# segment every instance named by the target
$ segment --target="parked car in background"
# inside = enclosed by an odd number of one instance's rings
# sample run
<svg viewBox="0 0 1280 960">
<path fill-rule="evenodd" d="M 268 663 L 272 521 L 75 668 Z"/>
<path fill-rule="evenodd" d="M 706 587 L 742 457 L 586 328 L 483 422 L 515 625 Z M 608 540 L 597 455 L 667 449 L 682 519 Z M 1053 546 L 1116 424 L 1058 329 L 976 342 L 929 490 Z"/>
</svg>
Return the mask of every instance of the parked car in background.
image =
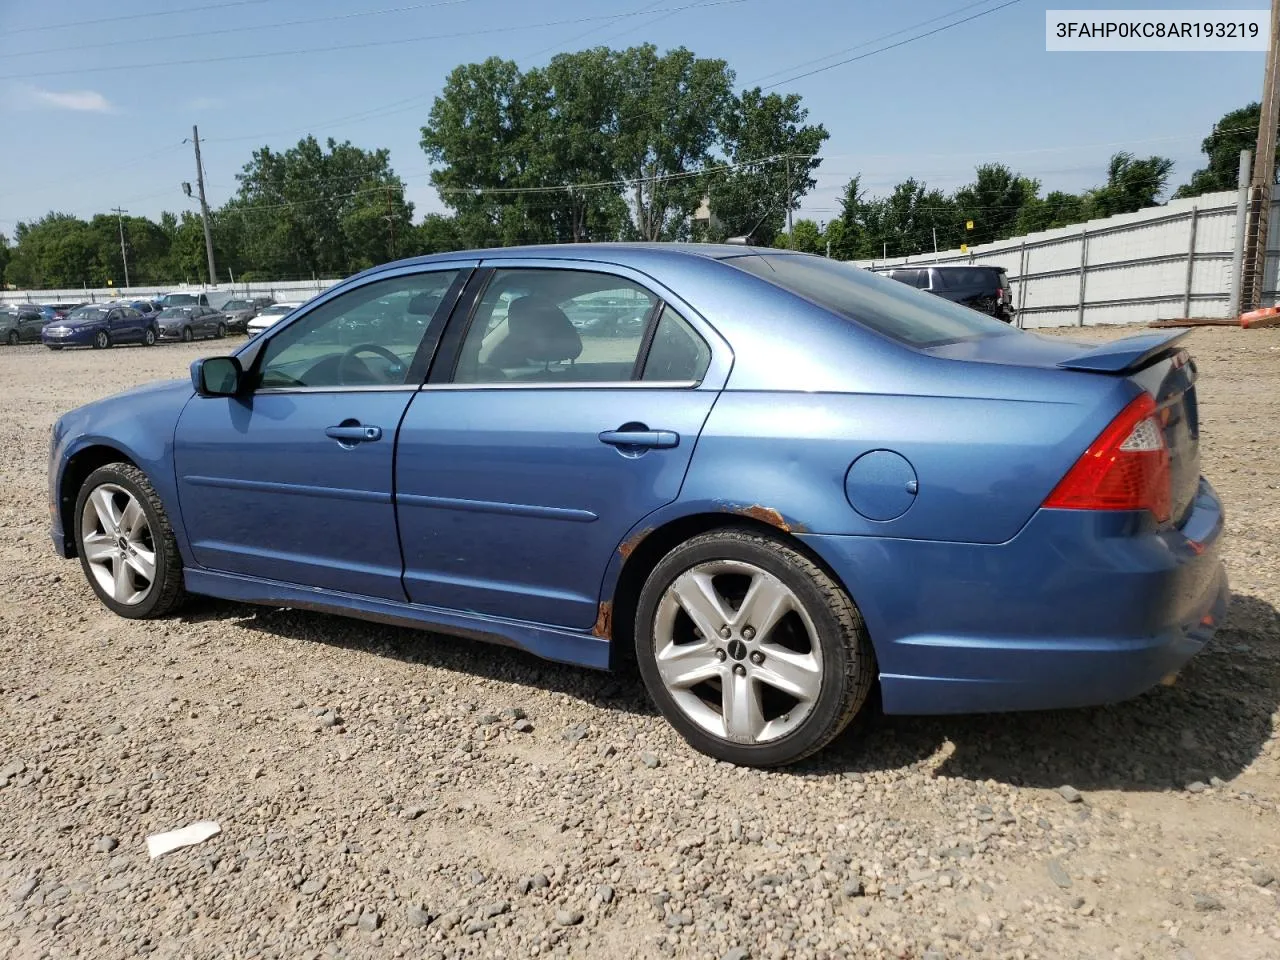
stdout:
<svg viewBox="0 0 1280 960">
<path fill-rule="evenodd" d="M 258 315 L 260 309 L 253 300 L 241 298 L 227 301 L 219 308 L 226 318 L 228 330 L 236 332 L 244 332 L 249 322 Z"/>
<path fill-rule="evenodd" d="M 210 306 L 207 294 L 203 293 L 196 294 L 186 293 L 170 293 L 159 297 L 156 301 L 161 310 L 171 307 L 197 305 L 206 307 Z"/>
<path fill-rule="evenodd" d="M 159 338 L 164 340 L 175 339 L 189 342 L 196 339 L 221 338 L 226 336 L 228 325 L 224 314 L 207 306 L 194 305 L 170 307 L 163 310 L 156 316 L 157 333 Z"/>
<path fill-rule="evenodd" d="M 47 320 L 62 319 L 73 310 L 81 306 L 86 305 L 82 302 L 60 302 L 41 305 Z"/>
<path fill-rule="evenodd" d="M 275 303 L 265 308 L 253 319 L 248 322 L 247 331 L 249 335 L 253 336 L 267 329 L 302 305 L 297 302 Z"/>
<path fill-rule="evenodd" d="M 30 303 L 20 304 L 0 304 L 0 343 L 15 345 L 21 342 L 39 342 L 41 338 L 41 331 L 46 321 L 45 317 L 39 305 Z"/>
<path fill-rule="evenodd" d="M 118 344 L 137 343 L 149 346 L 156 342 L 158 335 L 155 321 L 139 312 L 127 303 L 109 302 L 78 307 L 62 319 L 45 324 L 41 336 L 43 341 L 50 349 L 59 350 L 67 346 L 91 346 L 99 350 Z"/>
<path fill-rule="evenodd" d="M 148 299 L 131 300 L 128 304 L 145 316 L 152 317 L 159 313 L 162 309 L 157 302 Z"/>
<path fill-rule="evenodd" d="M 866 705 L 877 682 L 884 712 L 935 714 L 1077 707 L 1132 698 L 1180 670 L 1224 622 L 1229 590 L 1220 552 L 1224 510 L 1200 469 L 1195 370 L 1178 330 L 1087 344 L 1025 332 L 966 308 L 827 258 L 729 245 L 604 244 L 498 249 L 420 258 L 367 271 L 321 294 L 228 356 L 195 360 L 189 378 L 95 402 L 61 417 L 53 427 L 49 488 L 53 543 L 64 557 L 79 557 L 87 581 L 107 608 L 130 619 L 165 616 L 189 593 L 368 618 L 515 646 L 554 660 L 603 669 L 633 655 L 655 705 L 695 748 L 728 762 L 771 767 L 805 758 L 835 738 Z M 625 298 L 645 320 L 637 330 L 583 337 L 569 317 L 634 316 L 615 308 Z M 368 339 L 343 344 L 334 329 L 356 315 Z"/>
<path fill-rule="evenodd" d="M 1000 267 L 981 265 L 931 265 L 916 267 L 894 267 L 876 270 L 895 280 L 980 311 L 1008 323 L 1014 318 L 1013 293 L 1006 271 Z"/>
</svg>

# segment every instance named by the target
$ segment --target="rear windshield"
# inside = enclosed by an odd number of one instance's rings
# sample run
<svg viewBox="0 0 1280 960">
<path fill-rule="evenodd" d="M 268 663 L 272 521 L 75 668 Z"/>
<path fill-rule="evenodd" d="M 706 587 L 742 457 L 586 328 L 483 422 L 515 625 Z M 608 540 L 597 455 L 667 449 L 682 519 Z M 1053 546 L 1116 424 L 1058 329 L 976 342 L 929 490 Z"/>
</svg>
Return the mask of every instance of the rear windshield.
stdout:
<svg viewBox="0 0 1280 960">
<path fill-rule="evenodd" d="M 819 257 L 798 255 L 757 254 L 729 259 L 725 262 L 760 277 L 837 314 L 911 346 L 924 347 L 977 338 L 1011 334 L 1015 331 L 1003 322 L 942 298 L 922 293 L 910 286 L 853 266 Z"/>
</svg>

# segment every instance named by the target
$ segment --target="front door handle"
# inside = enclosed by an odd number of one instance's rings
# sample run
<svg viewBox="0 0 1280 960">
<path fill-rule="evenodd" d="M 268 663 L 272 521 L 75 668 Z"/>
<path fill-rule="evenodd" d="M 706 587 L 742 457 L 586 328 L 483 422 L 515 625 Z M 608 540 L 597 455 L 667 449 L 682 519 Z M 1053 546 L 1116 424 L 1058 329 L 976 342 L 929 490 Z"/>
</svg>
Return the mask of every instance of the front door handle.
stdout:
<svg viewBox="0 0 1280 960">
<path fill-rule="evenodd" d="M 661 430 L 612 430 L 600 433 L 597 439 L 606 444 L 619 447 L 672 448 L 678 446 L 679 434 L 673 431 Z"/>
<path fill-rule="evenodd" d="M 377 441 L 382 438 L 382 429 L 376 426 L 345 423 L 341 425 L 327 427 L 325 431 L 326 436 L 346 444 Z"/>
</svg>

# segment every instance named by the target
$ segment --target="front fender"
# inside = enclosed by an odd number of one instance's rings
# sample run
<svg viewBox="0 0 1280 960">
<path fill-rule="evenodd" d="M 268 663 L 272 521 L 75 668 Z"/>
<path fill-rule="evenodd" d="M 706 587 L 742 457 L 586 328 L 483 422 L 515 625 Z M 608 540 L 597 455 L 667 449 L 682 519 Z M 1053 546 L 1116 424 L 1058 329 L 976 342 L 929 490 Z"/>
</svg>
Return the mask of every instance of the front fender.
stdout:
<svg viewBox="0 0 1280 960">
<path fill-rule="evenodd" d="M 105 448 L 117 452 L 146 473 L 159 497 L 173 529 L 184 564 L 194 564 L 182 521 L 174 467 L 174 439 L 178 418 L 193 392 L 188 381 L 171 381 L 144 387 L 94 403 L 65 415 L 55 426 L 50 461 L 50 488 L 55 544 L 68 542 L 70 531 L 67 523 L 74 509 L 74 496 L 65 487 L 70 467 L 80 455 Z M 70 551 L 64 545 L 60 551 L 67 556 Z"/>
</svg>

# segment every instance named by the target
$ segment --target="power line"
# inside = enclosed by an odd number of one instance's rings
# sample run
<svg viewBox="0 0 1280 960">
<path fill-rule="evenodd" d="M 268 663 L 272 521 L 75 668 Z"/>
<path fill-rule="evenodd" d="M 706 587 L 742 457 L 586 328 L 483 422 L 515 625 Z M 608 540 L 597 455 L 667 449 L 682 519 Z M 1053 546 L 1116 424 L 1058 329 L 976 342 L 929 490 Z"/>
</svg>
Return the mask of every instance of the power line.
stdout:
<svg viewBox="0 0 1280 960">
<path fill-rule="evenodd" d="M 248 28 L 242 26 L 201 30 L 190 32 L 68 46 L 64 45 L 32 51 L 24 50 L 6 53 L 8 58 L 27 56 L 40 56 L 82 50 L 105 48 L 127 45 L 133 47 L 167 41 L 192 38 L 201 38 L 226 34 L 242 34 L 248 29 L 256 32 L 266 30 L 340 21 L 408 12 L 444 6 L 450 6 L 471 2 L 471 0 L 434 0 L 434 2 L 419 3 L 398 7 L 276 22 L 258 25 Z"/>
<path fill-rule="evenodd" d="M 854 57 L 847 58 L 834 63 L 795 75 L 768 85 L 762 88 L 768 90 L 828 71 L 914 42 L 937 34 L 996 12 L 1020 2 L 1022 0 L 1008 0 L 999 5 L 934 29 L 867 52 Z"/>
<path fill-rule="evenodd" d="M 368 49 L 438 40 L 447 40 L 601 21 L 613 21 L 641 15 L 633 12 L 618 14 L 598 15 L 514 26 L 501 26 L 450 33 L 391 38 L 306 48 L 287 48 L 264 52 L 200 58 L 200 63 L 205 64 L 340 52 L 356 49 Z M 28 79 L 89 73 L 129 71 L 177 66 L 191 66 L 191 59 L 154 61 L 38 72 L 25 71 L 15 74 L 0 75 L 0 79 Z M 746 0 L 705 0 L 699 2 L 652 12 L 678 12 L 688 10 L 739 4 Z"/>
<path fill-rule="evenodd" d="M 6 36 L 12 36 L 16 34 L 54 30 L 166 16 L 262 4 L 273 0 L 225 0 L 225 2 L 175 9 L 164 9 L 156 11 L 92 19 L 86 19 L 67 22 L 6 30 Z"/>
</svg>

